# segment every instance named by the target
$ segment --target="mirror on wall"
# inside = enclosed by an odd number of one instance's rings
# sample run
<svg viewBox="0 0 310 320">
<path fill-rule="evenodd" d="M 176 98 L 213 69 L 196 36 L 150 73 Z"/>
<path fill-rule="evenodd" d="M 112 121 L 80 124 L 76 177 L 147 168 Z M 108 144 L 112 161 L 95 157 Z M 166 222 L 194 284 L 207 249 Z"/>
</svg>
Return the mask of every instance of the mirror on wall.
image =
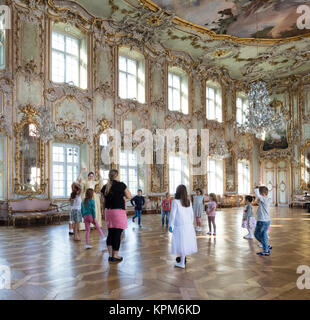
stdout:
<svg viewBox="0 0 310 320">
<path fill-rule="evenodd" d="M 310 141 L 307 141 L 307 142 L 303 148 L 301 148 L 301 184 L 302 188 L 306 190 L 310 190 Z"/>
<path fill-rule="evenodd" d="M 21 122 L 15 125 L 16 150 L 15 151 L 15 166 L 16 170 L 15 185 L 15 193 L 19 194 L 30 195 L 41 194 L 45 192 L 45 187 L 46 187 L 44 175 L 44 145 L 37 132 L 37 124 L 36 120 L 31 113 L 25 115 L 21 121 Z"/>
</svg>

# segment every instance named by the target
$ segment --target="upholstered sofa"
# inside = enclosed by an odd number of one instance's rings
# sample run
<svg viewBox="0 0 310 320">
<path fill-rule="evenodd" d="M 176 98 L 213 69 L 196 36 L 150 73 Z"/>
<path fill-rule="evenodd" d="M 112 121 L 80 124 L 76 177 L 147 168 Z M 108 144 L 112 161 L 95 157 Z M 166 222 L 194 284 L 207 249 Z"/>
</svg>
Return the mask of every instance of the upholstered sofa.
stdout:
<svg viewBox="0 0 310 320">
<path fill-rule="evenodd" d="M 309 197 L 307 197 L 303 194 L 294 194 L 292 197 L 292 202 L 291 200 L 290 207 L 298 206 L 296 207 L 302 207 L 302 208 L 306 206 L 306 203 L 309 203 Z"/>
<path fill-rule="evenodd" d="M 12 200 L 8 202 L 8 227 L 11 223 L 14 227 L 16 219 L 27 219 L 29 225 L 31 218 L 39 219 L 37 218 L 45 218 L 45 224 L 47 224 L 48 220 L 52 221 L 53 217 L 57 217 L 60 224 L 61 214 L 57 205 L 53 204 L 51 200 L 46 199 L 30 198 L 23 199 L 17 200 Z"/>
</svg>

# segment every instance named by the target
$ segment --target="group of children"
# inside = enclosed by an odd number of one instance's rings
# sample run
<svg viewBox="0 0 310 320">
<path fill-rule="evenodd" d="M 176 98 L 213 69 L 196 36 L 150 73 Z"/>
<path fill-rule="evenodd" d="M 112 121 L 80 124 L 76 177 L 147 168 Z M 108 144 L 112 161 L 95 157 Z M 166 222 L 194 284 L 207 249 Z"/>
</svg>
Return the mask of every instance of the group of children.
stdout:
<svg viewBox="0 0 310 320">
<path fill-rule="evenodd" d="M 95 204 L 94 197 L 94 189 L 87 189 L 85 193 L 85 197 L 83 201 L 81 197 L 82 189 L 79 183 L 72 183 L 72 192 L 70 198 L 71 211 L 70 214 L 70 221 L 72 225 L 74 237 L 74 241 L 80 241 L 79 232 L 79 223 L 81 223 L 83 218 L 85 225 L 85 237 L 86 243 L 85 248 L 89 249 L 93 247 L 89 244 L 90 226 L 92 223 L 99 232 L 101 239 L 105 238 L 101 228 L 100 227 L 96 218 Z M 68 232 L 72 234 L 71 230 Z"/>
<path fill-rule="evenodd" d="M 207 214 L 209 231 L 206 234 L 216 236 L 216 225 L 215 221 L 217 204 L 216 194 L 212 193 L 205 197 L 201 189 L 197 187 L 196 194 L 193 199 L 193 207 L 191 204 L 188 197 L 186 188 L 183 184 L 178 187 L 173 202 L 167 192 L 161 203 L 161 214 L 162 226 L 166 225 L 173 234 L 172 241 L 172 253 L 178 254 L 176 266 L 185 269 L 186 255 L 197 252 L 196 234 L 194 227 L 194 217 L 196 222 L 196 231 L 202 231 L 202 226 L 201 219 L 204 212 Z M 258 200 L 258 205 L 257 216 L 255 220 L 252 204 L 254 198 L 248 194 L 245 198 L 245 206 L 242 221 L 242 227 L 248 229 L 248 234 L 243 238 L 248 239 L 253 239 L 253 230 L 255 238 L 259 241 L 259 245 L 263 250 L 257 253 L 259 255 L 268 256 L 272 248 L 268 243 L 268 237 L 267 232 L 270 226 L 270 217 L 269 212 L 270 198 L 268 198 L 268 189 L 262 186 L 254 188 L 255 196 Z M 95 204 L 93 197 L 94 190 L 90 189 L 86 190 L 84 202 L 82 201 L 81 194 L 81 186 L 77 183 L 72 184 L 72 191 L 70 199 L 71 205 L 71 210 L 70 219 L 73 223 L 74 227 L 74 240 L 79 241 L 79 223 L 84 220 L 86 232 L 86 249 L 92 248 L 89 243 L 90 224 L 94 224 L 101 237 L 104 238 L 103 233 L 96 219 Z M 131 199 L 131 203 L 135 208 L 135 214 L 132 219 L 133 223 L 138 216 L 139 227 L 142 227 L 141 221 L 142 209 L 145 201 L 140 188 L 137 195 Z"/>
</svg>

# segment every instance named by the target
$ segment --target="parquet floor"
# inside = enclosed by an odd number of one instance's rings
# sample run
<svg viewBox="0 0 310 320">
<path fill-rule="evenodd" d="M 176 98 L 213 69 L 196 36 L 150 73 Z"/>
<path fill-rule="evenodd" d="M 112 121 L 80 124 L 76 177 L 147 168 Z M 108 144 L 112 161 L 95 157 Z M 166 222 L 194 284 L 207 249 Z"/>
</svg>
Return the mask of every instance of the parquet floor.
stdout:
<svg viewBox="0 0 310 320">
<path fill-rule="evenodd" d="M 0 290 L 0 299 L 165 299 L 310 299 L 310 290 L 299 290 L 296 285 L 297 277 L 296 270 L 299 265 L 310 265 L 310 216 L 302 209 L 272 208 L 272 221 L 270 235 L 270 241 L 273 246 L 272 255 L 268 257 L 259 257 L 254 253 L 258 251 L 257 242 L 243 239 L 247 231 L 241 228 L 242 207 L 217 211 L 217 238 L 206 236 L 206 221 L 204 216 L 204 232 L 197 234 L 199 253 L 191 256 L 188 262 L 186 271 L 174 267 L 175 257 L 169 254 L 171 234 L 162 229 L 159 215 L 143 215 L 143 229 L 139 229 L 129 218 L 129 225 L 121 246 L 120 255 L 124 257 L 124 261 L 118 264 L 109 264 L 105 243 L 101 243 L 95 230 L 91 232 L 92 249 L 84 250 L 84 233 L 81 233 L 82 239 L 81 243 L 76 243 L 69 237 L 67 224 L 16 228 L 0 227 L 0 265 L 10 265 L 12 282 L 11 290 L 5 289 Z"/>
</svg>

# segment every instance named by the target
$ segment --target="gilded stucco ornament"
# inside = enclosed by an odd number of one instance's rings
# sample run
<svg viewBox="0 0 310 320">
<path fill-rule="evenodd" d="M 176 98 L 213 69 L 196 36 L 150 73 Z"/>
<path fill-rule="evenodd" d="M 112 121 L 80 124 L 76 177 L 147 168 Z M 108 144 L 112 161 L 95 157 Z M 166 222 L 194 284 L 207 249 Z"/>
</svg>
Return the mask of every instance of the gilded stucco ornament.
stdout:
<svg viewBox="0 0 310 320">
<path fill-rule="evenodd" d="M 156 13 L 151 11 L 144 6 L 140 6 L 137 11 L 135 11 L 126 15 L 118 22 L 112 20 L 110 23 L 114 30 L 119 33 L 123 33 L 126 38 L 133 42 L 137 42 L 139 45 L 143 45 L 161 41 L 161 32 L 173 26 L 173 20 L 175 15 L 171 12 L 166 11 L 168 10 L 159 9 Z"/>
<path fill-rule="evenodd" d="M 11 127 L 10 123 L 7 118 L 4 114 L 0 114 L 0 133 L 2 133 L 2 132 L 8 136 L 11 137 Z"/>
</svg>

